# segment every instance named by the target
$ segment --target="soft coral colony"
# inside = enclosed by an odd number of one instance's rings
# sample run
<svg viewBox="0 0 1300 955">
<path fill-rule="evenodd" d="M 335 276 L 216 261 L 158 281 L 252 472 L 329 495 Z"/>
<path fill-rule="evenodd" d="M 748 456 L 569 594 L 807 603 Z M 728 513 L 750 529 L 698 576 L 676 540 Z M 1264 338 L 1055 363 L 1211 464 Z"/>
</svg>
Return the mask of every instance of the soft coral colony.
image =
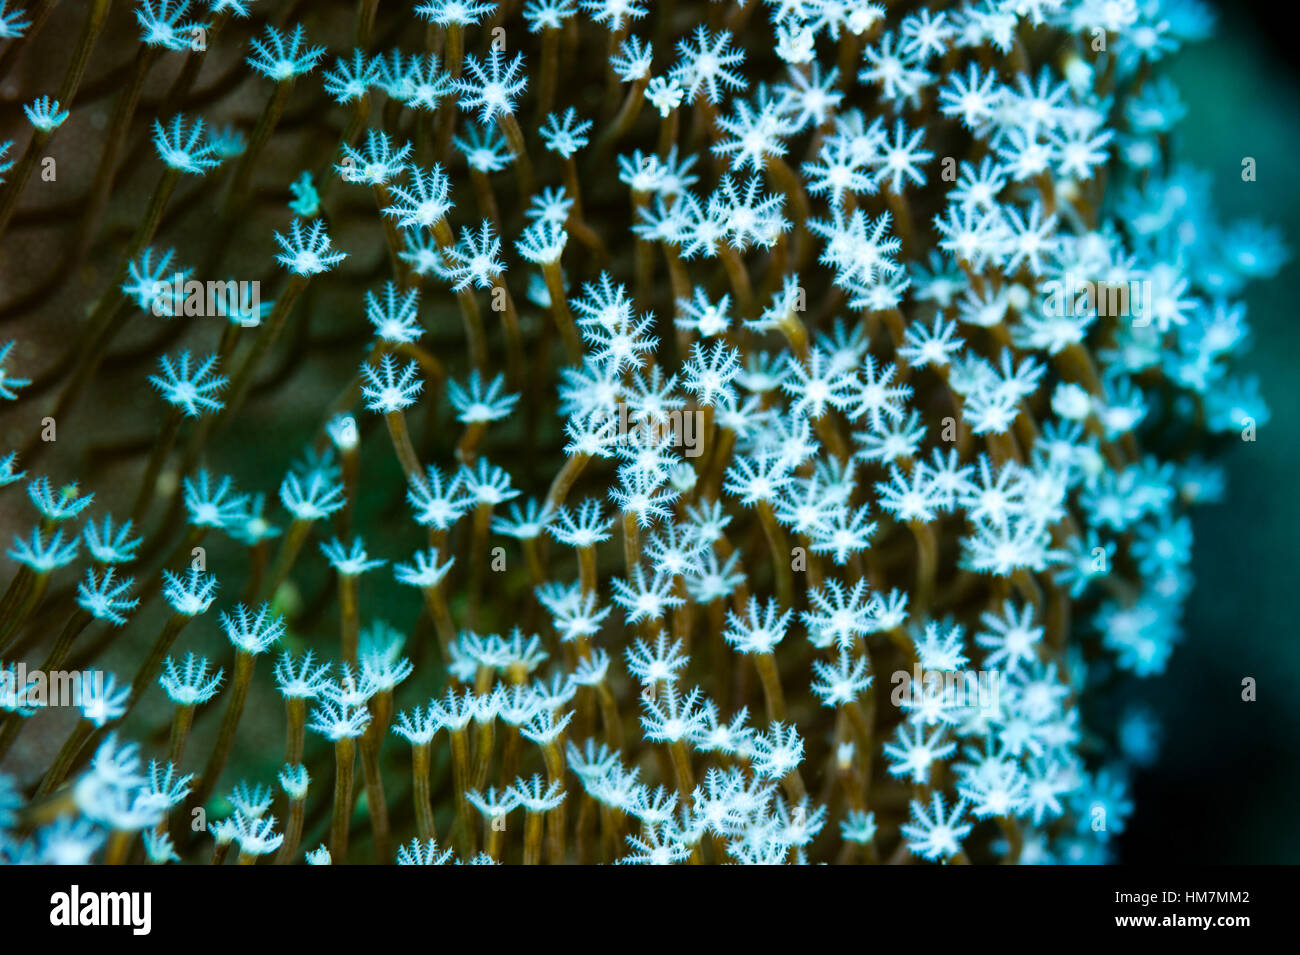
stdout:
<svg viewBox="0 0 1300 955">
<path fill-rule="evenodd" d="M 1178 163 L 1170 144 L 1184 108 L 1162 64 L 1213 26 L 1202 0 L 980 0 L 973 2 L 538 0 L 434 0 L 404 7 L 138 0 L 139 48 L 121 78 L 70 262 L 94 246 L 116 169 L 136 137 L 154 146 L 157 180 L 67 356 L 0 353 L 0 396 L 22 408 L 26 435 L 53 421 L 67 436 L 7 453 L 0 478 L 34 525 L 7 550 L 14 574 L 3 596 L 0 755 L 33 771 L 0 776 L 0 857 L 12 862 L 167 861 L 477 863 L 1100 862 L 1131 815 L 1130 769 L 1150 757 L 1158 730 L 1115 689 L 1165 669 L 1190 587 L 1191 508 L 1223 493 L 1212 453 L 1268 420 L 1254 381 L 1230 367 L 1250 336 L 1240 295 L 1286 257 L 1272 229 L 1215 218 L 1205 175 Z M 83 395 L 122 325 L 139 314 L 188 337 L 135 378 L 163 421 L 127 497 L 54 475 Z M 319 438 L 280 478 L 234 480 L 236 432 L 289 337 L 324 309 L 344 310 L 361 344 L 327 400 L 300 409 Z M 17 195 L 75 110 L 86 62 L 121 11 L 90 1 L 67 69 L 26 110 L 32 128 L 0 152 L 0 229 L 15 242 Z M 265 305 L 234 298 L 224 322 L 193 322 L 176 280 L 233 278 L 223 252 L 258 242 L 277 266 Z M 255 110 L 233 124 L 198 82 L 205 58 L 227 55 Z M 179 190 L 191 190 L 219 242 L 201 269 L 182 265 L 194 230 L 166 227 Z M 148 609 L 163 621 L 151 646 L 121 674 L 94 667 Z M 280 148 L 294 125 L 318 126 L 335 148 L 306 174 Z M 19 672 L 83 672 L 74 720 Z M 46 23 L 0 2 L 0 36 L 22 45 Z M 327 613 L 309 614 L 295 594 L 308 576 L 328 581 Z M 169 71 L 155 117 L 139 91 L 154 71 Z M 411 602 L 373 600 L 375 581 L 388 577 Z M 398 520 L 367 504 L 404 495 Z M 211 658 L 195 653 L 199 635 L 225 638 Z M 397 551 L 400 522 L 420 546 Z M 358 206 L 364 228 L 340 224 Z"/>
</svg>

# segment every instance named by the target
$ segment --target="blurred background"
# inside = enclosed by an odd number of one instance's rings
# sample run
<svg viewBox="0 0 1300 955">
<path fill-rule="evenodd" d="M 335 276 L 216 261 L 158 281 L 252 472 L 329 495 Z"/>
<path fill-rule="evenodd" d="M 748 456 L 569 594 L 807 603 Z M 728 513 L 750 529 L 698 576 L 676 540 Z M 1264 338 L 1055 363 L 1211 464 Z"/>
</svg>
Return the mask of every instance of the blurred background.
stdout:
<svg viewBox="0 0 1300 955">
<path fill-rule="evenodd" d="M 1194 517 L 1196 586 L 1188 605 L 1184 641 L 1163 678 L 1140 685 L 1143 700 L 1154 708 L 1165 726 L 1159 759 L 1133 781 L 1136 811 L 1121 842 L 1121 860 L 1130 863 L 1300 863 L 1300 693 L 1300 645 L 1294 624 L 1300 578 L 1296 539 L 1300 531 L 1300 368 L 1300 331 L 1294 293 L 1300 282 L 1300 196 L 1294 179 L 1300 140 L 1297 70 L 1276 0 L 1220 0 L 1217 35 L 1178 57 L 1171 72 L 1189 109 L 1177 148 L 1182 158 L 1213 175 L 1216 205 L 1223 219 L 1256 218 L 1283 228 L 1293 257 L 1276 279 L 1251 285 L 1246 300 L 1256 348 L 1241 367 L 1258 374 L 1273 416 L 1254 444 L 1242 443 L 1223 458 L 1229 488 L 1225 503 L 1199 510 Z M 1257 159 L 1257 181 L 1242 182 L 1240 170 L 1245 155 Z M 1244 677 L 1257 680 L 1257 702 L 1241 701 Z"/>
</svg>

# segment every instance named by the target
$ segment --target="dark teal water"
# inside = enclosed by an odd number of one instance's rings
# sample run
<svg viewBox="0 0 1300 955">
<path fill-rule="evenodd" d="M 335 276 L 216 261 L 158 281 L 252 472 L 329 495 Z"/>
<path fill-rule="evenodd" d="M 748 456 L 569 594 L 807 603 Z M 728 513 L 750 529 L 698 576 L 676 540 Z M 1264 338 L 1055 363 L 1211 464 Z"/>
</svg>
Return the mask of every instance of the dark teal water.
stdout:
<svg viewBox="0 0 1300 955">
<path fill-rule="evenodd" d="M 1178 143 L 1181 156 L 1214 174 L 1216 203 L 1223 218 L 1259 218 L 1283 227 L 1294 258 L 1276 279 L 1250 287 L 1246 297 L 1256 345 L 1244 364 L 1259 375 L 1273 418 L 1254 444 L 1241 444 L 1227 457 L 1228 495 L 1225 503 L 1202 510 L 1196 518 L 1195 589 L 1187 608 L 1186 639 L 1174 656 L 1168 673 L 1143 691 L 1165 719 L 1165 738 L 1161 760 L 1136 780 L 1137 809 L 1124 844 L 1125 861 L 1300 863 L 1300 558 L 1300 316 L 1297 304 L 1300 276 L 1300 100 L 1295 65 L 1286 61 L 1277 37 L 1291 33 L 1282 8 L 1255 18 L 1248 4 L 1226 4 L 1216 37 L 1179 56 L 1172 73 L 1190 109 Z M 1257 159 L 1257 182 L 1241 181 L 1242 157 Z M 1257 680 L 1257 702 L 1241 701 L 1242 678 Z"/>
</svg>

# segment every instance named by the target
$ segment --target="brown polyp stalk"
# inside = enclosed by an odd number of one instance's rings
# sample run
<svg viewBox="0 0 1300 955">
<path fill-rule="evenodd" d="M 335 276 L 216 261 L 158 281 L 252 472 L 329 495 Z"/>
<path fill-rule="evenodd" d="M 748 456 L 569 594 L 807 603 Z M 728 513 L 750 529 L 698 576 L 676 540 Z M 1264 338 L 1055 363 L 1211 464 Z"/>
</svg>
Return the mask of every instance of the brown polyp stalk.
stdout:
<svg viewBox="0 0 1300 955">
<path fill-rule="evenodd" d="M 621 523 L 622 539 L 626 572 L 630 577 L 640 564 L 640 546 L 638 522 L 635 514 L 626 511 L 622 516 Z"/>
<path fill-rule="evenodd" d="M 527 148 L 523 133 L 515 116 L 509 112 L 498 112 L 498 124 L 511 150 L 515 156 L 512 165 L 514 169 L 519 190 L 521 196 L 531 196 L 535 190 L 535 177 L 531 160 L 528 155 Z"/>
<path fill-rule="evenodd" d="M 431 764 L 431 747 L 429 743 L 415 742 L 412 746 L 413 797 L 418 836 L 421 841 L 436 840 L 436 830 L 431 798 L 430 782 Z"/>
<path fill-rule="evenodd" d="M 770 652 L 750 654 L 760 678 L 766 703 L 769 721 L 786 721 L 786 706 L 774 655 Z"/>
<path fill-rule="evenodd" d="M 780 780 L 790 802 L 797 805 L 807 796 L 807 790 L 800 771 L 795 767 Z"/>
<path fill-rule="evenodd" d="M 541 861 L 545 814 L 529 810 L 525 814 L 525 830 L 523 864 L 528 865 L 539 865 Z"/>
<path fill-rule="evenodd" d="M 173 407 L 168 409 L 162 430 L 154 444 L 130 512 L 130 519 L 133 525 L 140 527 L 156 492 L 158 478 L 163 464 L 173 447 L 180 430 L 183 412 L 178 408 Z"/>
<path fill-rule="evenodd" d="M 578 548 L 579 574 L 580 586 L 584 595 L 595 593 L 597 584 L 597 572 L 596 555 L 594 545 L 586 545 Z"/>
<path fill-rule="evenodd" d="M 872 756 L 874 749 L 874 734 L 872 729 L 875 711 L 875 694 L 874 687 L 869 687 L 865 695 L 866 703 L 865 707 L 857 698 L 844 705 L 854 735 L 857 753 L 861 761 L 863 808 L 865 809 L 865 798 L 870 782 Z"/>
<path fill-rule="evenodd" d="M 289 798 L 289 813 L 286 823 L 283 841 L 273 860 L 274 865 L 283 865 L 288 864 L 293 861 L 300 843 L 304 825 L 306 804 L 305 794 L 303 798 Z"/>
<path fill-rule="evenodd" d="M 570 363 L 581 364 L 582 349 L 576 326 L 565 295 L 559 260 L 542 263 L 543 274 L 550 299 L 551 309 Z"/>
<path fill-rule="evenodd" d="M 545 570 L 540 559 L 538 542 L 536 538 L 520 538 L 520 544 L 524 554 L 526 566 L 529 574 L 530 580 L 535 588 L 544 584 L 546 579 Z"/>
<path fill-rule="evenodd" d="M 389 188 L 384 183 L 372 183 L 371 190 L 380 216 L 391 265 L 398 285 L 403 288 L 408 288 L 414 278 L 411 268 L 401 257 L 405 247 L 394 218 L 385 211 L 394 205 Z"/>
<path fill-rule="evenodd" d="M 938 543 L 933 523 L 918 521 L 909 521 L 908 526 L 916 542 L 917 555 L 914 604 L 917 616 L 922 617 L 926 614 L 933 596 L 933 586 L 938 566 Z"/>
<path fill-rule="evenodd" d="M 573 205 L 565 225 L 566 229 L 595 254 L 601 267 L 608 268 L 610 263 L 610 254 L 601 236 L 586 223 L 583 213 L 582 192 L 577 166 L 573 156 L 563 159 L 564 180 L 566 193 L 573 199 Z"/>
<path fill-rule="evenodd" d="M 489 769 L 494 755 L 495 737 L 495 718 L 474 721 L 476 728 L 474 754 L 470 776 L 470 790 L 481 790 L 485 788 Z"/>
<path fill-rule="evenodd" d="M 7 649 L 6 635 L 17 627 L 10 623 L 12 613 L 17 605 L 26 598 L 32 583 L 35 573 L 30 566 L 23 564 L 10 582 L 0 600 L 0 650 Z M 41 535 L 47 532 L 42 525 Z"/>
<path fill-rule="evenodd" d="M 271 313 L 260 328 L 249 350 L 232 375 L 230 385 L 226 395 L 226 406 L 216 419 L 214 428 L 218 430 L 224 429 L 242 407 L 252 386 L 253 376 L 261 362 L 281 335 L 294 305 L 309 283 L 309 277 L 294 272 L 289 278 L 286 288 L 276 300 Z M 199 431 L 196 436 L 201 434 L 201 442 L 205 442 L 210 433 Z M 197 455 L 197 451 L 186 455 L 187 460 Z"/>
<path fill-rule="evenodd" d="M 376 862 L 382 864 L 391 860 L 391 832 L 382 776 L 379 761 L 380 750 L 388 732 L 392 713 L 392 690 L 382 690 L 369 701 L 371 719 L 362 736 L 359 745 L 368 810 L 371 821 L 371 832 Z"/>
<path fill-rule="evenodd" d="M 354 738 L 345 736 L 335 740 L 335 784 L 329 846 L 332 861 L 338 864 L 346 864 L 351 812 L 356 742 Z"/>
<path fill-rule="evenodd" d="M 620 138 L 630 130 L 638 117 L 645 104 L 645 91 L 652 76 L 648 73 L 632 83 L 620 109 L 611 124 L 596 142 L 595 153 L 598 161 L 602 161 Z"/>
<path fill-rule="evenodd" d="M 40 672 L 47 673 L 60 669 L 69 649 L 76 638 L 85 628 L 92 618 L 88 612 L 78 608 L 70 617 L 57 638 L 53 647 L 39 668 Z M 0 720 L 0 757 L 1 761 L 26 723 L 16 712 L 5 713 Z"/>
<path fill-rule="evenodd" d="M 688 590 L 684 578 L 678 577 L 674 580 L 673 589 L 673 594 L 683 602 L 672 610 L 672 635 L 675 640 L 681 640 L 684 648 L 689 652 L 693 615 L 693 608 Z"/>
<path fill-rule="evenodd" d="M 357 7 L 356 23 L 354 32 L 355 40 L 355 46 L 361 49 L 365 49 L 369 46 L 371 36 L 373 32 L 376 14 L 379 4 L 379 0 L 360 0 Z"/>
<path fill-rule="evenodd" d="M 603 680 L 596 684 L 597 695 L 603 727 L 607 741 L 611 747 L 621 749 L 623 744 L 623 731 L 621 719 L 614 696 L 607 682 Z"/>
<path fill-rule="evenodd" d="M 547 828 L 548 860 L 551 865 L 559 865 L 564 863 L 566 850 L 565 845 L 566 814 L 564 801 L 548 812 Z M 562 784 L 564 773 L 564 758 L 558 739 L 553 739 L 542 746 L 542 752 L 546 769 L 548 785 Z"/>
<path fill-rule="evenodd" d="M 775 155 L 769 155 L 766 160 L 767 168 L 776 184 L 790 201 L 793 208 L 793 219 L 795 227 L 795 250 L 793 256 L 793 271 L 799 272 L 806 266 L 811 249 L 811 238 L 805 223 L 813 216 L 808 197 L 798 176 L 782 157 Z"/>
<path fill-rule="evenodd" d="M 97 166 L 89 199 L 84 208 L 77 232 L 79 239 L 72 261 L 81 260 L 93 239 L 99 220 L 105 209 L 116 173 L 118 154 L 128 134 L 148 72 L 159 56 L 158 48 L 141 44 L 137 52 L 129 84 L 119 97 L 109 124 L 109 131 Z"/>
<path fill-rule="evenodd" d="M 109 835 L 107 845 L 103 859 L 103 865 L 121 865 L 126 864 L 128 853 L 135 836 L 135 831 L 114 829 Z"/>
<path fill-rule="evenodd" d="M 343 181 L 340 176 L 330 174 L 334 167 L 333 157 L 342 153 L 343 146 L 354 146 L 361 133 L 365 128 L 370 115 L 371 103 L 369 93 L 355 99 L 352 104 L 352 110 L 347 123 L 339 139 L 336 152 L 325 159 L 317 168 L 312 178 L 316 186 L 318 196 L 323 204 L 336 185 Z"/>
<path fill-rule="evenodd" d="M 583 452 L 567 456 L 564 464 L 553 480 L 548 491 L 546 502 L 547 506 L 553 511 L 558 511 L 564 504 L 573 485 L 590 459 L 589 455 Z"/>
<path fill-rule="evenodd" d="M 503 849 L 507 828 L 506 823 L 509 814 L 501 814 L 497 816 L 484 815 L 485 845 L 485 853 L 495 861 L 499 863 L 504 862 Z M 496 824 L 500 819 L 500 825 Z"/>
<path fill-rule="evenodd" d="M 360 622 L 357 575 L 339 571 L 337 577 L 340 618 L 342 659 L 349 664 L 356 667 L 358 655 Z"/>
<path fill-rule="evenodd" d="M 455 638 L 455 627 L 440 584 L 421 588 L 428 609 L 435 628 L 442 654 L 444 660 L 450 660 L 450 647 Z"/>
<path fill-rule="evenodd" d="M 634 280 L 633 284 L 636 300 L 643 302 L 648 300 L 654 276 L 654 246 L 650 240 L 637 236 L 634 240 Z M 649 202 L 649 193 L 639 190 L 632 190 L 632 217 L 634 222 L 641 221 Z"/>
<path fill-rule="evenodd" d="M 34 800 L 52 793 L 62 783 L 67 773 L 71 768 L 78 753 L 94 731 L 94 724 L 84 719 L 79 719 L 71 734 L 66 739 L 50 768 L 46 773 L 36 791 Z"/>
<path fill-rule="evenodd" d="M 477 451 L 487 431 L 487 421 L 469 421 L 456 446 L 455 455 L 459 461 L 472 466 L 477 457 Z"/>
<path fill-rule="evenodd" d="M 538 98 L 534 122 L 534 126 L 540 126 L 553 106 L 558 76 L 558 66 L 560 33 L 558 29 L 547 28 L 542 31 L 541 65 L 538 86 Z"/>
<path fill-rule="evenodd" d="M 17 606 L 11 610 L 4 611 L 3 624 L 0 628 L 0 647 L 6 646 L 10 635 L 19 633 L 33 608 L 37 605 L 47 588 L 51 571 L 32 571 L 21 591 L 16 602 Z"/>
<path fill-rule="evenodd" d="M 237 649 L 230 695 L 224 712 L 216 740 L 203 769 L 187 802 L 187 808 L 202 806 L 214 790 L 229 758 L 252 680 L 256 657 L 242 649 Z"/>
<path fill-rule="evenodd" d="M 522 389 L 525 379 L 525 353 L 518 312 L 512 296 L 508 288 L 498 274 L 495 278 L 491 291 L 493 309 L 498 310 L 495 305 L 499 295 L 503 305 L 499 310 L 502 317 L 507 349 L 507 382 L 514 390 Z"/>
<path fill-rule="evenodd" d="M 466 619 L 466 626 L 472 630 L 476 628 L 483 586 L 484 572 L 492 511 L 492 504 L 483 501 L 474 508 L 470 556 L 470 565 Z"/>
<path fill-rule="evenodd" d="M 748 318 L 754 314 L 754 291 L 749 274 L 737 249 L 725 241 L 718 245 L 718 253 L 736 299 L 738 315 Z"/>
<path fill-rule="evenodd" d="M 469 168 L 471 182 L 475 195 L 480 217 L 489 220 L 497 230 L 501 228 L 502 218 L 493 188 L 486 172 L 474 165 Z"/>
<path fill-rule="evenodd" d="M 126 707 L 126 713 L 130 712 L 152 683 L 160 669 L 172 645 L 186 625 L 193 619 L 189 614 L 173 613 L 167 621 L 147 656 L 138 669 L 131 685 L 131 692 Z"/>
<path fill-rule="evenodd" d="M 227 857 L 233 844 L 231 841 L 214 841 L 213 854 L 208 864 L 216 866 L 224 865 Z"/>
<path fill-rule="evenodd" d="M 662 158 L 666 158 L 677 140 L 680 126 L 680 110 L 672 107 L 667 114 L 661 113 L 658 146 L 658 155 Z"/>
<path fill-rule="evenodd" d="M 302 546 L 311 530 L 313 522 L 295 517 L 282 539 L 281 544 L 266 583 L 261 592 L 263 599 L 269 601 L 274 600 L 279 589 L 288 578 Z"/>
<path fill-rule="evenodd" d="M 409 482 L 417 483 L 423 480 L 424 471 L 419 462 L 409 431 L 403 410 L 398 409 L 384 413 L 384 418 L 396 455 Z"/>
<path fill-rule="evenodd" d="M 307 699 L 296 696 L 287 696 L 285 700 L 287 724 L 285 763 L 289 765 L 301 764 L 305 740 L 305 732 L 307 712 Z"/>
<path fill-rule="evenodd" d="M 469 761 L 468 742 L 465 728 L 451 728 L 450 735 L 453 779 L 456 807 L 456 821 L 452 834 L 453 841 L 462 856 L 472 855 L 475 838 L 467 800 L 465 794 L 470 787 L 469 780 Z"/>
<path fill-rule="evenodd" d="M 195 705 L 191 704 L 177 705 L 174 713 L 168 742 L 167 761 L 176 766 L 180 765 L 195 713 Z"/>
<path fill-rule="evenodd" d="M 294 86 L 294 78 L 290 77 L 276 82 L 273 94 L 267 101 L 250 136 L 249 140 L 234 169 L 223 208 L 223 217 L 228 220 L 233 218 L 246 201 L 252 173 L 262 152 L 281 118 Z"/>
<path fill-rule="evenodd" d="M 683 800 L 689 800 L 695 787 L 694 776 L 691 766 L 690 757 L 685 744 L 681 739 L 670 741 L 668 748 L 680 795 Z"/>
<path fill-rule="evenodd" d="M 456 293 L 466 331 L 468 352 L 471 364 L 482 373 L 487 373 L 487 350 L 486 335 L 477 301 L 467 288 Z M 440 219 L 433 226 L 431 230 L 437 245 L 447 261 L 451 261 L 447 253 L 455 247 L 455 239 L 450 227 L 444 219 Z"/>
<path fill-rule="evenodd" d="M 793 593 L 793 582 L 790 564 L 791 557 L 788 542 L 784 530 L 777 521 L 770 502 L 765 500 L 759 500 L 756 505 L 764 534 L 768 542 L 773 564 L 778 602 L 782 608 L 790 608 L 794 606 Z"/>
</svg>

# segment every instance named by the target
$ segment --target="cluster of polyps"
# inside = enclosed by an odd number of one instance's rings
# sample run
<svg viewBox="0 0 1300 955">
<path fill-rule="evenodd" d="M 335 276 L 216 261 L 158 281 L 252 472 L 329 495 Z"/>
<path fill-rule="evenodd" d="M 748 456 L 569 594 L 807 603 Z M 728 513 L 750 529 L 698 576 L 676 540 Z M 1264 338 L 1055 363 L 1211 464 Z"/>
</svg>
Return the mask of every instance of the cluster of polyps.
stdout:
<svg viewBox="0 0 1300 955">
<path fill-rule="evenodd" d="M 1126 767 L 1151 749 L 1146 716 L 1084 726 L 1080 707 L 1117 668 L 1144 676 L 1164 669 L 1190 583 L 1188 506 L 1218 496 L 1219 473 L 1172 433 L 1249 434 L 1268 416 L 1252 384 L 1228 368 L 1247 336 L 1240 290 L 1284 258 L 1275 234 L 1214 219 L 1200 179 L 1165 153 L 1181 108 L 1160 61 L 1210 26 L 1200 1 L 997 0 L 888 6 L 859 0 L 650 4 L 642 0 L 428 1 L 411 14 L 360 1 L 351 51 L 309 44 L 327 25 L 260 25 L 256 3 L 139 2 L 140 49 L 118 98 L 79 232 L 95 237 L 151 70 L 178 67 L 163 106 L 185 107 L 205 59 L 248 43 L 248 83 L 266 104 L 245 133 L 164 114 L 153 123 L 161 174 L 115 273 L 65 356 L 29 356 L 43 384 L 0 374 L 0 396 L 65 430 L 121 324 L 184 288 L 175 259 L 210 249 L 209 275 L 233 249 L 274 239 L 283 284 L 256 322 L 187 328 L 189 349 L 157 356 L 163 417 L 129 510 L 73 530 L 93 496 L 40 475 L 27 484 L 39 525 L 8 552 L 19 568 L 4 596 L 0 652 L 43 657 L 42 671 L 99 654 L 148 610 L 166 619 L 126 689 L 98 693 L 59 749 L 43 753 L 23 726 L 50 715 L 7 695 L 0 745 L 31 778 L 0 777 L 0 855 L 18 861 L 200 858 L 190 818 L 223 817 L 205 828 L 219 860 L 236 844 L 242 861 L 347 861 L 359 790 L 366 791 L 363 838 L 379 861 L 442 862 L 1099 861 L 1128 814 Z M 363 338 L 356 374 L 315 405 L 317 444 L 278 481 L 238 492 L 239 429 L 287 328 L 342 311 Z M 287 738 L 279 789 L 243 781 L 211 803 L 226 770 L 258 761 L 267 731 L 239 733 L 250 693 L 283 697 Z M 38 101 L 30 145 L 7 167 L 0 230 L 66 113 Z M 59 820 L 25 830 L 7 807 L 70 786 Z M 191 723 L 214 698 L 224 713 L 205 759 L 186 760 Z M 147 769 L 121 731 L 147 739 L 166 694 L 168 751 Z M 5 485 L 68 443 L 35 440 L 2 460 Z M 62 91 L 68 104 L 105 24 L 90 16 Z M 875 675 L 914 673 L 955 688 L 979 691 L 889 693 Z M 183 229 L 163 215 L 182 180 L 204 221 Z M 392 581 L 419 593 L 423 607 L 370 600 L 392 559 Z M 172 647 L 211 632 L 212 606 L 227 641 L 212 660 Z M 403 529 L 375 516 L 397 490 L 412 509 Z M 1115 309 L 1098 290 L 1133 288 L 1141 307 Z M 0 36 L 21 36 L 29 23 L 0 4 Z M 286 159 L 303 127 L 326 148 L 297 148 L 310 173 Z M 258 204 L 254 182 L 284 192 L 285 210 Z M 419 48 L 378 49 L 377 38 L 416 35 Z M 331 584 L 308 606 L 298 596 L 326 571 Z M 33 401 L 58 386 L 49 414 Z M 68 239 L 71 262 L 91 247 Z M 272 672 L 255 664 L 279 646 Z"/>
</svg>

